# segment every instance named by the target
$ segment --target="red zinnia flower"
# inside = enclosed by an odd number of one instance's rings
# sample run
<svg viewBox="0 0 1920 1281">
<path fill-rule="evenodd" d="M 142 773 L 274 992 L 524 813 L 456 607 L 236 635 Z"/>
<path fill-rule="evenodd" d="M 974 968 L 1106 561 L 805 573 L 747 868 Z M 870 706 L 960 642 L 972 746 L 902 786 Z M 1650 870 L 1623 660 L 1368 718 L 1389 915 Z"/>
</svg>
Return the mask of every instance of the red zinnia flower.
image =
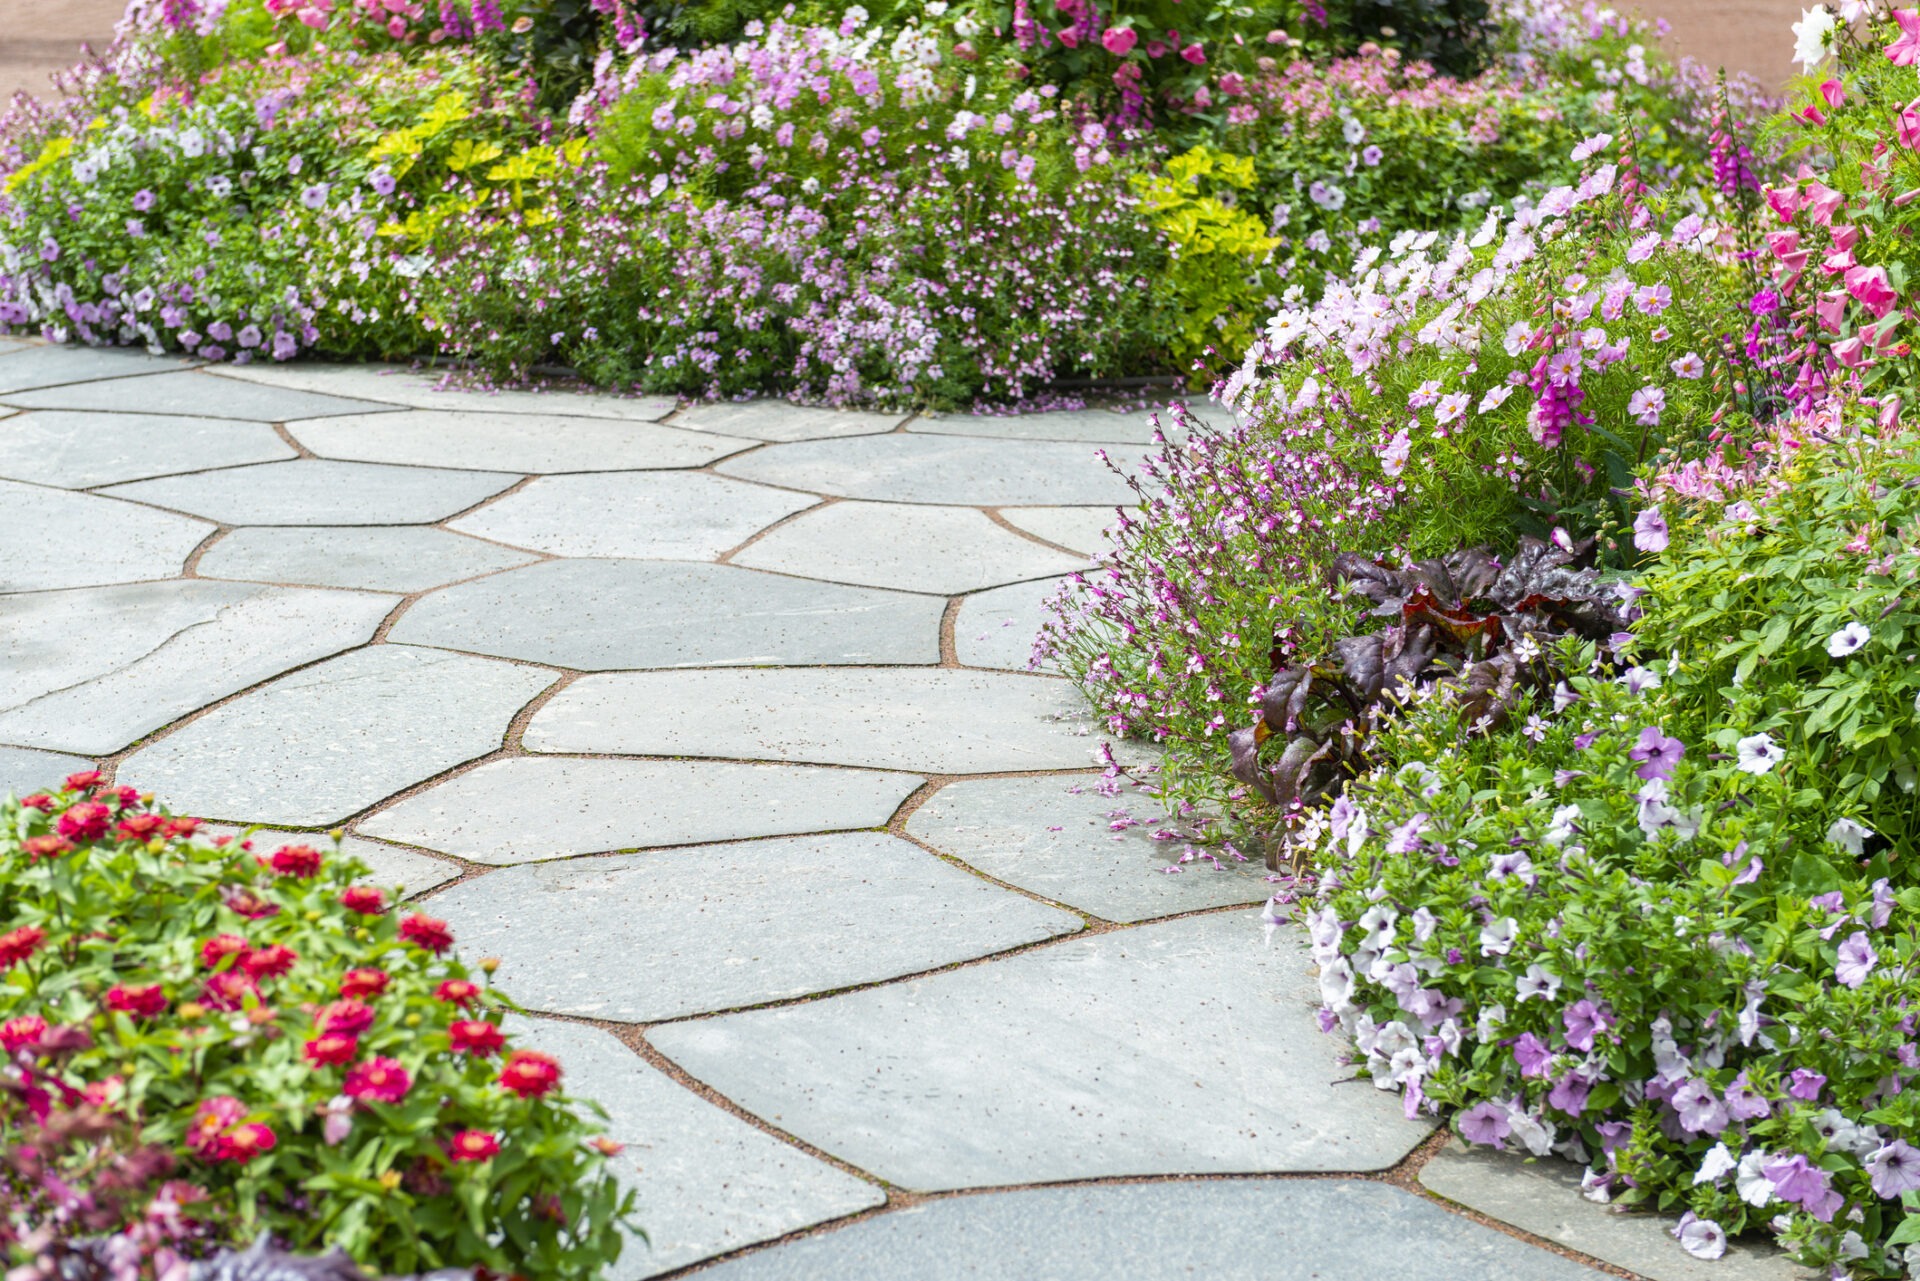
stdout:
<svg viewBox="0 0 1920 1281">
<path fill-rule="evenodd" d="M 199 820 L 189 817 L 177 817 L 166 820 L 165 833 L 168 837 L 189 837 L 195 834 L 199 825 Z"/>
<path fill-rule="evenodd" d="M 220 1159 L 244 1162 L 273 1148 L 276 1143 L 276 1136 L 270 1127 L 261 1123 L 250 1123 L 237 1126 L 225 1138 L 219 1154 Z"/>
<path fill-rule="evenodd" d="M 315 1016 L 315 1024 L 322 1033 L 337 1033 L 356 1037 L 370 1027 L 374 1020 L 374 1010 L 358 1000 L 345 999 L 322 1006 Z"/>
<path fill-rule="evenodd" d="M 357 1052 L 358 1037 L 338 1032 L 324 1032 L 315 1038 L 306 1042 L 303 1049 L 304 1056 L 315 1066 L 336 1065 L 350 1061 Z"/>
<path fill-rule="evenodd" d="M 100 782 L 103 776 L 100 770 L 90 770 L 71 774 L 65 779 L 62 790 L 82 790 L 92 787 Z"/>
<path fill-rule="evenodd" d="M 139 1017 L 151 1018 L 163 1012 L 168 1004 L 162 985 L 155 984 L 148 986 L 131 988 L 119 985 L 110 988 L 106 996 L 106 1004 L 110 1009 L 129 1013 Z"/>
<path fill-rule="evenodd" d="M 45 793 L 36 793 L 23 798 L 20 803 L 24 807 L 33 808 L 50 813 L 57 803 L 55 798 Z"/>
<path fill-rule="evenodd" d="M 0 971 L 4 971 L 25 960 L 37 950 L 45 938 L 44 930 L 36 926 L 24 926 L 0 935 Z"/>
<path fill-rule="evenodd" d="M 444 920 L 417 913 L 402 919 L 399 932 L 402 937 L 431 952 L 440 953 L 452 946 L 453 938 Z"/>
<path fill-rule="evenodd" d="M 220 891 L 226 906 L 237 914 L 250 919 L 266 919 L 278 914 L 281 909 L 279 905 L 257 894 L 247 887 L 225 886 Z"/>
<path fill-rule="evenodd" d="M 237 964 L 249 975 L 257 980 L 279 977 L 290 971 L 298 958 L 297 953 L 285 945 L 276 944 L 243 955 Z"/>
<path fill-rule="evenodd" d="M 247 940 L 238 936 L 223 933 L 206 940 L 201 947 L 201 962 L 205 968 L 215 968 L 228 956 L 243 956 L 251 950 Z"/>
<path fill-rule="evenodd" d="M 322 858 L 321 852 L 307 845 L 289 845 L 276 850 L 270 857 L 269 864 L 277 874 L 305 879 L 315 876 L 321 868 Z"/>
<path fill-rule="evenodd" d="M 149 813 L 141 813 L 122 818 L 116 825 L 116 832 L 122 839 L 130 841 L 147 841 L 164 827 L 166 820 L 160 815 Z"/>
<path fill-rule="evenodd" d="M 0 1024 L 0 1045 L 9 1053 L 13 1053 L 27 1046 L 37 1044 L 48 1030 L 48 1026 L 43 1017 L 36 1015 L 28 1015 L 15 1018 Z"/>
<path fill-rule="evenodd" d="M 447 1148 L 450 1159 L 456 1162 L 480 1162 L 488 1160 L 500 1151 L 500 1143 L 494 1134 L 473 1130 L 463 1130 L 456 1133 L 448 1143 Z"/>
<path fill-rule="evenodd" d="M 185 1140 L 190 1151 L 216 1160 L 223 1155 L 226 1132 L 246 1116 L 246 1106 L 232 1096 L 216 1096 L 202 1101 L 188 1129 Z"/>
<path fill-rule="evenodd" d="M 107 806 L 94 802 L 83 802 L 70 807 L 56 819 L 56 828 L 60 835 L 76 841 L 87 841 L 100 839 L 105 834 L 111 814 Z"/>
<path fill-rule="evenodd" d="M 102 789 L 94 794 L 96 800 L 105 801 L 109 799 L 117 801 L 120 809 L 131 809 L 139 803 L 140 796 L 137 790 L 129 785 L 111 789 Z"/>
<path fill-rule="evenodd" d="M 481 992 L 479 986 L 467 980 L 461 979 L 450 979 L 442 982 L 435 991 L 435 997 L 441 1001 L 467 1007 L 477 1000 Z"/>
<path fill-rule="evenodd" d="M 344 998 L 356 998 L 380 995 L 390 983 L 390 976 L 379 969 L 363 968 L 348 971 L 341 980 L 340 993 Z"/>
<path fill-rule="evenodd" d="M 342 1089 L 343 1094 L 356 1099 L 369 1099 L 380 1102 L 397 1103 L 405 1096 L 412 1084 L 412 1078 L 403 1065 L 394 1059 L 376 1056 L 355 1066 L 347 1073 Z"/>
<path fill-rule="evenodd" d="M 373 887 L 353 886 L 342 892 L 339 900 L 343 907 L 351 911 L 362 914 L 378 914 L 386 910 L 385 892 Z"/>
<path fill-rule="evenodd" d="M 29 838 L 23 843 L 23 848 L 31 863 L 41 858 L 58 856 L 69 852 L 75 848 L 72 843 L 60 836 L 48 834 Z"/>
<path fill-rule="evenodd" d="M 491 1022 L 472 1020 L 459 1020 L 450 1024 L 449 1031 L 452 1052 L 489 1057 L 504 1047 L 504 1036 L 499 1027 Z"/>
<path fill-rule="evenodd" d="M 247 997 L 259 995 L 252 978 L 240 970 L 225 970 L 210 976 L 203 987 L 201 1000 L 207 1005 L 221 1011 L 237 1011 L 243 1008 Z"/>
<path fill-rule="evenodd" d="M 523 1098 L 535 1098 L 543 1096 L 555 1088 L 562 1075 L 558 1062 L 551 1056 L 532 1050 L 516 1050 L 509 1057 L 499 1077 L 500 1085 Z"/>
</svg>

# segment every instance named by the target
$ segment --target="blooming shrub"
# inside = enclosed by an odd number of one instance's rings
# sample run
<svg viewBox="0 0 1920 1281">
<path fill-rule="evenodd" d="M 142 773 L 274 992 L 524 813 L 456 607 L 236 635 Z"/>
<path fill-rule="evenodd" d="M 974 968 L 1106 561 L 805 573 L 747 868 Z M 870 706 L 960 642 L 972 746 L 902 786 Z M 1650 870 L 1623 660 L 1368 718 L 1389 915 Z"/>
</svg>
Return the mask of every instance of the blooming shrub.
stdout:
<svg viewBox="0 0 1920 1281">
<path fill-rule="evenodd" d="M 1909 996 L 1916 957 L 1912 754 L 1919 743 L 1920 675 L 1909 662 L 1920 561 L 1920 466 L 1910 434 L 1851 430 L 1831 415 L 1780 433 L 1750 468 L 1669 470 L 1661 483 L 1663 517 L 1641 527 L 1660 558 L 1638 582 L 1647 616 L 1607 654 L 1590 643 L 1566 653 L 1570 676 L 1524 727 L 1485 737 L 1465 733 L 1469 711 L 1440 691 L 1415 696 L 1407 715 L 1379 728 L 1385 767 L 1355 782 L 1333 809 L 1308 817 L 1294 839 L 1323 867 L 1309 919 L 1326 1005 L 1323 1024 L 1349 1029 L 1377 1086 L 1403 1089 L 1409 1113 L 1449 1104 L 1467 1140 L 1590 1162 L 1589 1195 L 1685 1212 L 1676 1235 L 1691 1253 L 1716 1258 L 1730 1233 L 1765 1226 L 1805 1261 L 1851 1277 L 1903 1275 L 1920 1263 L 1920 1151 L 1912 1146 L 1920 1118 L 1906 1085 L 1920 1063 Z M 1887 530 L 1872 548 L 1844 548 L 1864 527 Z"/>
<path fill-rule="evenodd" d="M 246 1241 L 265 1231 L 295 1250 L 337 1245 L 365 1265 L 389 1273 L 461 1264 L 542 1277 L 593 1278 L 618 1255 L 629 1201 L 601 1166 L 609 1142 L 594 1137 L 559 1091 L 561 1068 L 550 1056 L 512 1046 L 498 1022 L 511 1003 L 447 954 L 453 940 L 444 922 L 394 904 L 356 860 L 294 844 L 256 855 L 249 845 L 199 839 L 194 825 L 83 773 L 57 789 L 0 805 L 0 1042 L 11 1135 L 22 1110 L 35 1125 L 100 1128 L 74 1158 L 94 1173 L 52 1199 L 20 1204 L 0 1240 L 32 1252 L 40 1228 L 88 1221 L 77 1211 L 112 1186 L 101 1172 L 136 1157 L 150 1173 L 165 1163 L 172 1179 L 117 1233 L 164 1272 L 165 1254 L 214 1230 Z M 119 1157 L 103 1156 L 99 1139 L 113 1137 Z M 148 1231 L 159 1220 L 179 1231 Z"/>
</svg>

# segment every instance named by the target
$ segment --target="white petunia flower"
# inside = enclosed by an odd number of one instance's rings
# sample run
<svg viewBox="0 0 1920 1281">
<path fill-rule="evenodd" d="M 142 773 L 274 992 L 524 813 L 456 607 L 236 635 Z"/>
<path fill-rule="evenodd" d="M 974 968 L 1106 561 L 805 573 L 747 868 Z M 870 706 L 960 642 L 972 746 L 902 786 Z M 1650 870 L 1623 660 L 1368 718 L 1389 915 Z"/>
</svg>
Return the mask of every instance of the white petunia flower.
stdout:
<svg viewBox="0 0 1920 1281">
<path fill-rule="evenodd" d="M 1724 1142 L 1720 1142 L 1706 1154 L 1699 1169 L 1694 1176 L 1692 1181 L 1695 1186 L 1705 1183 L 1715 1183 L 1737 1167 L 1738 1163 L 1729 1150 Z"/>
<path fill-rule="evenodd" d="M 1851 818 L 1842 818 L 1835 821 L 1826 832 L 1826 839 L 1854 857 L 1860 857 L 1863 851 L 1865 837 L 1873 834 L 1871 829 Z"/>
<path fill-rule="evenodd" d="M 1774 1185 L 1761 1170 L 1769 1157 L 1764 1151 L 1754 1151 L 1743 1156 L 1736 1167 L 1735 1183 L 1738 1194 L 1745 1203 L 1756 1208 L 1762 1208 L 1771 1202 L 1775 1194 Z"/>
<path fill-rule="evenodd" d="M 1768 773 L 1784 759 L 1785 754 L 1768 734 L 1762 733 L 1739 739 L 1736 745 L 1738 770 L 1759 776 Z"/>
<path fill-rule="evenodd" d="M 1538 998 L 1550 1001 L 1555 999 L 1562 985 L 1562 980 L 1538 963 L 1529 966 L 1524 976 L 1517 981 L 1518 1002 L 1523 1004 L 1526 1000 Z"/>
<path fill-rule="evenodd" d="M 1840 658 L 1849 656 L 1864 648 L 1871 638 L 1871 633 L 1867 627 L 1856 621 L 1847 624 L 1828 639 L 1827 651 L 1831 657 Z"/>
<path fill-rule="evenodd" d="M 1689 1211 L 1672 1233 L 1688 1254 L 1704 1260 L 1716 1260 L 1724 1256 L 1727 1246 L 1726 1234 L 1719 1224 L 1712 1220 L 1699 1218 Z"/>
<path fill-rule="evenodd" d="M 1482 956 L 1505 955 L 1511 950 L 1517 930 L 1517 921 L 1511 917 L 1501 917 L 1483 927 L 1479 934 Z"/>
</svg>

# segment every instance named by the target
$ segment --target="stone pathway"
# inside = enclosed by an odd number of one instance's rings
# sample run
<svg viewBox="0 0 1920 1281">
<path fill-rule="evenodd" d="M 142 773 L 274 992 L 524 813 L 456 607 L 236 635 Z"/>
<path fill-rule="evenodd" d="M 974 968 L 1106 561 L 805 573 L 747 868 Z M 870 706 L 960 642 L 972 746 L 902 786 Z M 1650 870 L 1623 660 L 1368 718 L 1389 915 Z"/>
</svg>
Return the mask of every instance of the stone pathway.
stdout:
<svg viewBox="0 0 1920 1281">
<path fill-rule="evenodd" d="M 1149 827 L 1110 831 L 1118 801 L 1095 791 L 1094 735 L 1064 680 L 1024 670 L 1045 594 L 1102 548 L 1101 528 L 1129 491 L 1093 457 L 1137 458 L 1150 430 L 1142 417 L 1097 411 L 997 418 L 836 413 L 776 404 L 676 407 L 662 398 L 435 391 L 426 376 L 308 365 L 236 368 L 0 341 L 0 789 L 30 789 L 92 760 L 186 814 L 289 830 L 346 829 L 350 849 L 451 921 L 467 955 L 503 957 L 500 981 L 540 1017 L 524 1032 L 564 1057 L 573 1087 L 607 1105 L 652 1243 L 628 1251 L 618 1281 L 690 1269 L 718 1278 L 1018 1278 L 1171 1277 L 1546 1281 L 1614 1275 L 1793 1278 L 1775 1257 L 1697 1264 L 1648 1220 L 1610 1215 L 1559 1186 L 1560 1171 L 1434 1150 L 1430 1129 L 1340 1065 L 1341 1045 L 1314 1028 L 1310 964 L 1291 931 L 1265 943 L 1253 908 L 1269 891 L 1259 868 L 1180 870 Z M 1585 1263 L 1456 1211 L 1454 1202 L 1589 1255 Z"/>
</svg>

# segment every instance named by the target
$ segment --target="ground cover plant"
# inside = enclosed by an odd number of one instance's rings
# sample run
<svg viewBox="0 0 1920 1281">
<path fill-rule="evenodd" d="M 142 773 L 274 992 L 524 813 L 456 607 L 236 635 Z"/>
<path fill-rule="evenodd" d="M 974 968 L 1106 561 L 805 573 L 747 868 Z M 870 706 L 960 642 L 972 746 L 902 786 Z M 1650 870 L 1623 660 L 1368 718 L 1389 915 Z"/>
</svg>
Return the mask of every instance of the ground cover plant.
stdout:
<svg viewBox="0 0 1920 1281">
<path fill-rule="evenodd" d="M 20 105 L 0 130 L 0 326 L 70 341 L 137 344 L 222 360 L 456 355 L 503 379 L 562 364 L 603 382 L 696 395 L 775 393 L 836 403 L 953 404 L 1020 400 L 1059 380 L 1165 375 L 1205 384 L 1222 351 L 1237 359 L 1255 318 L 1314 297 L 1368 245 L 1383 246 L 1402 228 L 1449 230 L 1479 217 L 1482 206 L 1548 190 L 1578 169 L 1563 147 L 1605 116 L 1639 119 L 1649 178 L 1703 170 L 1708 149 L 1674 122 L 1702 114 L 1700 86 L 1642 43 L 1644 29 L 1563 9 L 1496 16 L 1486 71 L 1461 82 L 1359 40 L 1304 40 L 1235 9 L 1211 6 L 1182 41 L 1111 23 L 1062 62 L 1061 30 L 968 5 L 915 12 L 738 12 L 739 23 L 616 3 L 387 5 L 235 0 L 225 5 L 134 0 L 119 46 L 53 106 Z M 1409 168 L 1412 155 L 1461 157 L 1440 182 Z M 1335 98 L 1351 104 L 1331 119 L 1313 103 Z"/>
<path fill-rule="evenodd" d="M 196 826 L 88 773 L 0 808 L 0 1112 L 8 1135 L 0 1172 L 0 1249 L 30 1277 L 72 1277 L 85 1260 L 112 1262 L 114 1277 L 167 1277 L 176 1261 L 264 1238 L 305 1255 L 336 1247 L 377 1276 L 459 1265 L 553 1278 L 596 1278 L 618 1255 L 630 1202 L 603 1167 L 616 1146 L 585 1124 L 553 1057 L 514 1045 L 500 1023 L 511 1002 L 453 956 L 446 923 L 396 903 L 357 860 L 300 843 L 267 848 L 197 834 Z"/>
</svg>

